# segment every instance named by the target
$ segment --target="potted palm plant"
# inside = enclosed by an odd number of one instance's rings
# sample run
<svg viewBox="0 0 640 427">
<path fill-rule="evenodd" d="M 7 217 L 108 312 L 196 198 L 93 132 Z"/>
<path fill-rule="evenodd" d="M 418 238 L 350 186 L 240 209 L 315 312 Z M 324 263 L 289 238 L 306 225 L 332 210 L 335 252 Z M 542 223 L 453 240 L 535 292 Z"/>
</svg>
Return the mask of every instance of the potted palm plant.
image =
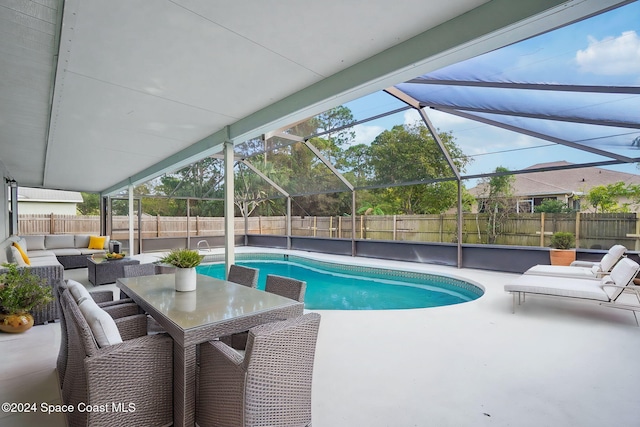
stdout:
<svg viewBox="0 0 640 427">
<path fill-rule="evenodd" d="M 3 264 L 7 271 L 0 275 L 0 331 L 15 333 L 23 332 L 31 328 L 34 323 L 34 319 L 30 312 L 32 310 L 48 304 L 53 298 L 51 286 L 42 286 L 46 280 L 32 273 L 29 268 L 19 267 L 14 264 Z"/>
<path fill-rule="evenodd" d="M 199 265 L 204 257 L 197 250 L 183 249 L 174 249 L 161 259 L 160 258 L 160 263 L 167 264 L 176 267 L 175 282 L 176 291 L 192 291 L 196 289 L 196 274 L 195 267 Z"/>
<path fill-rule="evenodd" d="M 573 233 L 569 232 L 555 232 L 551 237 L 551 242 L 550 261 L 552 265 L 561 265 L 568 266 L 576 259 L 575 242 L 575 237 Z"/>
</svg>

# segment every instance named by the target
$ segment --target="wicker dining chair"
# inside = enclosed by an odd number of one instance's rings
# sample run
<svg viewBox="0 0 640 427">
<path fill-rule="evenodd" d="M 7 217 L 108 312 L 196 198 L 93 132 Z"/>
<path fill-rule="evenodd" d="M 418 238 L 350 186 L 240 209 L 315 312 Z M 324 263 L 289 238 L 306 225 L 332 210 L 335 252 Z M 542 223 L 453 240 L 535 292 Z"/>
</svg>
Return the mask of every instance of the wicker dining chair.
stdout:
<svg viewBox="0 0 640 427">
<path fill-rule="evenodd" d="M 141 264 L 127 265 L 123 266 L 123 272 L 125 278 L 131 277 L 135 277 L 155 275 L 157 271 L 156 265 L 151 263 L 144 263 L 146 264 Z M 128 297 L 121 289 L 120 294 L 120 299 L 128 298 Z"/>
<path fill-rule="evenodd" d="M 167 335 L 146 335 L 146 317 L 141 314 L 114 319 L 122 341 L 116 344 L 99 346 L 96 341 L 96 337 L 69 290 L 65 290 L 61 296 L 61 305 L 65 318 L 69 346 L 67 366 L 62 392 L 63 403 L 78 409 L 81 402 L 86 407 L 115 403 L 124 405 L 123 411 L 73 411 L 66 414 L 69 427 L 132 425 L 158 426 L 171 424 L 173 417 L 173 340 Z"/>
<path fill-rule="evenodd" d="M 299 280 L 287 277 L 275 275 L 267 275 L 265 287 L 265 291 L 298 301 L 299 302 L 304 302 L 306 290 L 306 282 Z M 248 332 L 241 332 L 228 336 L 219 338 L 228 345 L 239 350 L 245 350 L 248 336 Z"/>
<path fill-rule="evenodd" d="M 306 290 L 306 282 L 292 278 L 275 275 L 267 275 L 265 287 L 265 291 L 289 298 L 300 302 L 304 302 Z"/>
<path fill-rule="evenodd" d="M 130 299 L 115 301 L 113 299 L 113 292 L 110 290 L 95 290 L 90 292 L 87 290 L 82 296 L 90 296 L 94 301 L 114 318 L 123 317 L 139 313 L 139 307 Z M 77 286 L 82 286 L 85 290 L 84 286 L 74 281 L 64 280 L 56 288 L 57 295 L 55 299 L 60 316 L 61 340 L 57 362 L 57 371 L 60 389 L 62 389 L 66 370 L 68 353 L 68 345 L 66 321 L 60 302 L 62 293 L 70 287 Z"/>
<path fill-rule="evenodd" d="M 227 276 L 227 280 L 235 283 L 253 288 L 257 287 L 258 278 L 259 270 L 253 268 L 241 266 L 235 264 L 231 265 Z"/>
<path fill-rule="evenodd" d="M 244 356 L 220 341 L 212 341 L 201 345 L 198 393 L 196 409 L 196 421 L 201 427 L 296 426 L 311 426 L 311 397 L 313 368 L 317 338 L 321 316 L 315 312 L 291 319 L 260 325 L 251 329 Z"/>
</svg>

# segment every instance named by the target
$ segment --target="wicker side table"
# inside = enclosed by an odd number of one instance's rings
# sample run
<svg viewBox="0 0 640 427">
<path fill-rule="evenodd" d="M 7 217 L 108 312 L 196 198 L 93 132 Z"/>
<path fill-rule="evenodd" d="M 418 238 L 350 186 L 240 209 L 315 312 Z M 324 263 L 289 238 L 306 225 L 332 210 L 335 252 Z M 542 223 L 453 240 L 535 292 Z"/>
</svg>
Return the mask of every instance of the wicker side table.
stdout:
<svg viewBox="0 0 640 427">
<path fill-rule="evenodd" d="M 124 265 L 132 265 L 139 264 L 139 261 L 129 258 L 125 258 L 117 260 L 95 260 L 87 256 L 88 280 L 95 286 L 102 285 L 116 282 L 116 279 L 124 277 Z"/>
</svg>

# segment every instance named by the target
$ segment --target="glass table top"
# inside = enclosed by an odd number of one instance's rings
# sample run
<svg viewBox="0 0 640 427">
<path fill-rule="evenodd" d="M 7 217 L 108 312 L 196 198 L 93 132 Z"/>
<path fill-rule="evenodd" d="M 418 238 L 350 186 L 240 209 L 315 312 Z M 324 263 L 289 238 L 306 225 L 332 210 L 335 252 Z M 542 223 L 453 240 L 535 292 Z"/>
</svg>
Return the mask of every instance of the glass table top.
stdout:
<svg viewBox="0 0 640 427">
<path fill-rule="evenodd" d="M 179 292 L 175 291 L 175 276 L 171 274 L 160 274 L 162 275 L 135 277 L 118 279 L 118 283 L 129 289 L 161 314 L 168 318 L 184 330 L 260 312 L 299 303 L 281 296 L 203 275 L 197 275 L 197 286 L 195 291 Z"/>
</svg>

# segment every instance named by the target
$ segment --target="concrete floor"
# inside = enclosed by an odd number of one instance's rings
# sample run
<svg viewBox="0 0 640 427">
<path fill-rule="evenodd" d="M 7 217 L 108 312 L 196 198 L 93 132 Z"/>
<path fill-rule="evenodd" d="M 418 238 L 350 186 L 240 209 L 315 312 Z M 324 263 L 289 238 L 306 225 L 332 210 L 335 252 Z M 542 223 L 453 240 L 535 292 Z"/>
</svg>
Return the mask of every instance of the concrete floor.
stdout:
<svg viewBox="0 0 640 427">
<path fill-rule="evenodd" d="M 503 291 L 503 285 L 517 275 L 427 265 L 347 258 L 351 262 L 419 271 L 437 272 L 471 280 L 485 287 L 486 294 L 474 302 L 439 308 L 383 311 L 323 311 L 315 365 L 313 389 L 313 423 L 314 427 L 389 426 L 533 426 L 640 426 L 640 370 L 637 365 L 640 352 L 640 332 L 631 313 L 587 303 L 532 296 L 512 314 L 511 296 Z M 39 411 L 30 414 L 0 413 L 0 425 L 6 427 L 40 425 L 55 427 L 67 425 L 61 414 L 45 415 L 40 411 L 42 403 L 60 403 L 55 366 L 60 336 L 59 323 L 35 327 L 23 335 L 0 334 L 0 402 L 35 402 Z M 86 269 L 66 271 L 67 276 L 86 282 Z M 313 255 L 325 259 L 345 259 L 340 257 Z"/>
</svg>

